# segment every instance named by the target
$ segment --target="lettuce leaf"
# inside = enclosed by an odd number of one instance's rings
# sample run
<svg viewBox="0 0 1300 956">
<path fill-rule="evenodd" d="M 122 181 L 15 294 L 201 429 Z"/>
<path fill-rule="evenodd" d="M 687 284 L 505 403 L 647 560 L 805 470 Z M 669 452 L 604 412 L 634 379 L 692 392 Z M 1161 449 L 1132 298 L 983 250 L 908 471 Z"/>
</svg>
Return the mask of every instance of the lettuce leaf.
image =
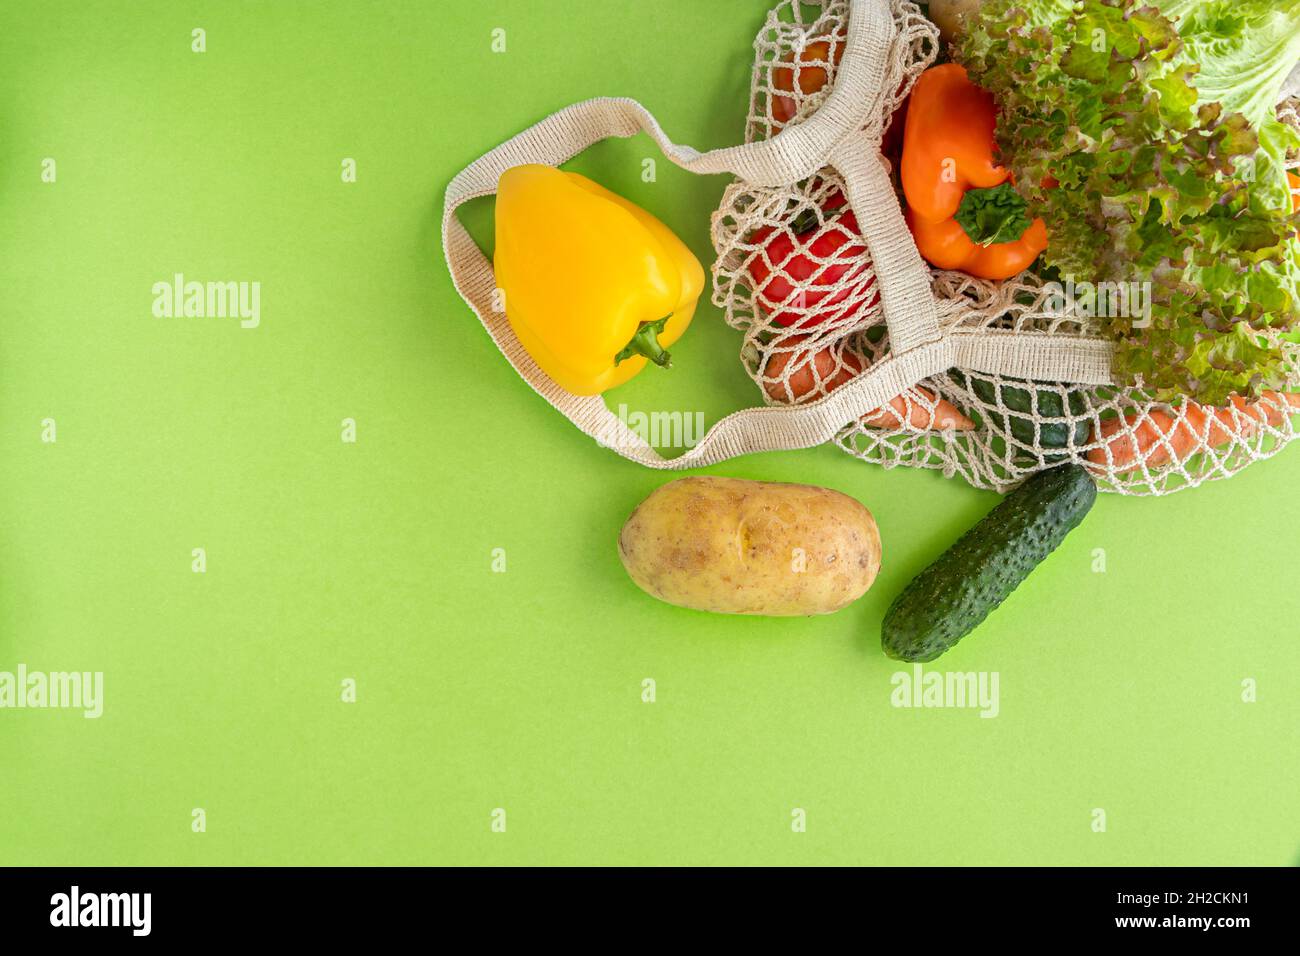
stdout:
<svg viewBox="0 0 1300 956">
<path fill-rule="evenodd" d="M 956 52 L 975 83 L 991 91 L 999 103 L 998 147 L 1032 213 L 1048 221 L 1050 243 L 1043 260 L 1053 272 L 1078 282 L 1149 282 L 1150 324 L 1119 315 L 1097 319 L 1117 344 L 1116 371 L 1170 401 L 1184 394 L 1217 406 L 1234 393 L 1251 396 L 1285 386 L 1289 367 L 1285 356 L 1258 334 L 1265 329 L 1290 329 L 1300 323 L 1300 221 L 1278 197 L 1286 182 L 1282 164 L 1292 132 L 1259 106 L 1279 91 L 1294 44 L 1256 0 L 1220 4 L 1165 0 L 1191 32 L 1187 40 L 1160 9 L 1131 0 L 985 0 L 979 17 Z M 1300 31 L 1293 9 L 1300 0 L 1269 1 Z M 1207 99 L 1221 81 L 1234 87 L 1228 103 Z M 1262 41 L 1242 35 L 1256 23 L 1268 28 Z M 1206 75 L 1192 50 L 1216 64 Z M 1254 95 L 1243 88 L 1254 78 L 1260 88 Z"/>
<path fill-rule="evenodd" d="M 1300 61 L 1300 0 L 1157 0 L 1161 12 L 1174 22 L 1188 55 L 1200 67 L 1193 81 L 1202 100 L 1220 103 L 1225 112 L 1240 112 L 1259 135 L 1260 149 L 1255 158 L 1253 198 L 1273 208 L 1288 210 L 1291 202 L 1284 172 L 1287 150 L 1300 148 L 1300 134 L 1277 120 L 1275 109 L 1288 76 Z"/>
</svg>

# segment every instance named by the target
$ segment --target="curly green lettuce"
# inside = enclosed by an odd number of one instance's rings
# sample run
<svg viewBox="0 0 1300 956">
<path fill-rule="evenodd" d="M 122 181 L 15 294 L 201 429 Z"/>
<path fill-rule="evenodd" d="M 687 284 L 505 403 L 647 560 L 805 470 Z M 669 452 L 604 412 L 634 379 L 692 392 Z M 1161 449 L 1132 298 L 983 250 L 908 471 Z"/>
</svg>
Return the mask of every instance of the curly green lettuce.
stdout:
<svg viewBox="0 0 1300 956">
<path fill-rule="evenodd" d="M 1287 150 L 1300 149 L 1300 133 L 1278 121 L 1275 108 L 1287 77 L 1300 60 L 1300 0 L 1159 0 L 1159 10 L 1175 24 L 1189 58 L 1199 66 L 1193 81 L 1201 100 L 1218 102 L 1226 112 L 1240 112 L 1259 136 L 1260 147 L 1256 157 L 1256 188 L 1251 195 L 1271 207 L 1289 211 L 1291 201 L 1283 172 Z"/>
<path fill-rule="evenodd" d="M 1017 190 L 1049 226 L 1050 243 L 1044 258 L 1049 269 L 1080 282 L 1150 282 L 1150 317 L 1113 315 L 1097 317 L 1116 344 L 1115 372 L 1127 381 L 1139 380 L 1164 401 L 1186 395 L 1209 404 L 1224 404 L 1233 393 L 1250 397 L 1285 386 L 1290 367 L 1286 356 L 1259 334 L 1266 329 L 1288 330 L 1300 323 L 1300 218 L 1292 213 L 1283 162 L 1296 134 L 1277 121 L 1273 108 L 1297 47 L 1292 33 L 1300 33 L 1300 0 L 1167 0 L 1162 10 L 1130 0 L 987 0 L 957 52 L 974 82 L 993 93 L 999 104 L 998 139 L 1001 160 L 1014 174 Z"/>
</svg>

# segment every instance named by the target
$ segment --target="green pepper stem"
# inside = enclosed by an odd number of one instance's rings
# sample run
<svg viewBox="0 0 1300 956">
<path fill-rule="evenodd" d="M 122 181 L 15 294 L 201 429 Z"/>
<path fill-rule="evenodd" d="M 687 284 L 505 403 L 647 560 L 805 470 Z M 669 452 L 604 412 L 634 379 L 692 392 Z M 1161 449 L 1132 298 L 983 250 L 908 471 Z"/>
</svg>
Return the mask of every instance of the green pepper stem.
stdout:
<svg viewBox="0 0 1300 956">
<path fill-rule="evenodd" d="M 973 242 L 985 247 L 990 245 L 1019 240 L 1030 226 L 1027 204 L 1008 182 L 994 187 L 969 189 L 964 195 L 954 218 Z"/>
<path fill-rule="evenodd" d="M 662 333 L 670 316 L 666 316 L 651 322 L 642 322 L 629 342 L 615 357 L 615 365 L 634 355 L 641 355 L 660 367 L 667 368 L 671 367 L 671 356 L 659 342 L 657 336 Z"/>
</svg>

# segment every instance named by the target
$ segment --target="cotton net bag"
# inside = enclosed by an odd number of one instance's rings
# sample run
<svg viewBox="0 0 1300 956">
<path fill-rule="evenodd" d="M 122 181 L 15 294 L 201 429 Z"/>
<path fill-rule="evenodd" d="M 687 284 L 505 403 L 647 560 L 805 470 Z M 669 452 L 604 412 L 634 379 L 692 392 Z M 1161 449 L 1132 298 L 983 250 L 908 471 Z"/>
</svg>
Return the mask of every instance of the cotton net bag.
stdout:
<svg viewBox="0 0 1300 956">
<path fill-rule="evenodd" d="M 937 28 L 906 0 L 782 0 L 770 12 L 758 36 L 744 144 L 704 153 L 671 142 L 650 113 L 632 99 L 592 99 L 560 111 L 482 156 L 459 174 L 446 189 L 443 247 L 455 286 L 522 378 L 584 432 L 625 457 L 649 467 L 675 470 L 700 467 L 752 452 L 809 447 L 831 441 L 866 462 L 936 469 L 982 488 L 1005 490 L 1037 471 L 1071 460 L 1085 461 L 1104 491 L 1158 495 L 1229 475 L 1277 451 L 1294 436 L 1289 409 L 1267 401 L 1207 417 L 1151 401 L 1139 387 L 1117 387 L 1111 376 L 1111 346 L 1087 318 L 1060 306 L 1032 272 L 1001 283 L 929 268 L 921 258 L 904 220 L 882 144 L 892 118 L 939 49 Z M 575 396 L 558 387 L 530 360 L 499 309 L 492 267 L 454 214 L 462 202 L 493 193 L 501 171 L 522 163 L 562 164 L 598 140 L 647 132 L 669 160 L 694 173 L 734 175 L 711 221 L 713 301 L 742 336 L 740 356 L 765 405 L 727 415 L 681 456 L 666 460 L 606 408 L 600 396 Z M 1134 463 L 1118 464 L 1105 450 L 1158 429 L 1156 447 Z M 802 70 L 823 70 L 825 82 L 806 95 L 799 79 Z M 1297 123 L 1294 102 L 1283 118 Z"/>
</svg>

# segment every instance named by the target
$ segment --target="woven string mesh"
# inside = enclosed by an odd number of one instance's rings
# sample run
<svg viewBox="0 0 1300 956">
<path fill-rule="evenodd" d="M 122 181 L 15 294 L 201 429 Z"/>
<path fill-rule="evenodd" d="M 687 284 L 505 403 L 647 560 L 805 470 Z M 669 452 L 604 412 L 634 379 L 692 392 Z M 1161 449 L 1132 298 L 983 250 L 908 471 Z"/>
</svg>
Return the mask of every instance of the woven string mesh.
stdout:
<svg viewBox="0 0 1300 956">
<path fill-rule="evenodd" d="M 1163 494 L 1234 474 L 1252 462 L 1272 455 L 1297 435 L 1291 416 L 1300 411 L 1285 395 L 1270 394 L 1256 404 L 1207 409 L 1184 401 L 1175 407 L 1156 403 L 1141 390 L 1026 381 L 978 371 L 954 369 L 914 385 L 885 406 L 847 424 L 836 438 L 842 449 L 869 462 L 937 469 L 980 487 L 1004 491 L 1032 473 L 1073 458 L 1089 465 L 1103 490 L 1129 494 Z M 827 166 L 809 179 L 778 188 L 735 181 L 726 190 L 713 217 L 713 299 L 730 325 L 743 333 L 741 360 L 768 404 L 801 404 L 818 400 L 848 382 L 887 353 L 890 345 L 873 265 L 837 171 Z M 757 41 L 745 142 L 766 139 L 813 114 L 832 90 L 847 34 L 849 10 L 845 0 L 784 0 L 771 10 Z M 930 270 L 945 327 L 995 335 L 1004 330 L 1079 335 L 1099 332 L 1090 319 L 1057 301 L 1031 272 L 1001 283 L 971 278 L 963 273 Z M 891 0 L 896 36 L 886 68 L 882 116 L 866 121 L 866 142 L 892 137 L 889 121 L 938 52 L 937 30 L 910 1 Z M 1300 128 L 1300 99 L 1279 106 L 1281 119 Z M 1280 340 L 1298 370 L 1300 347 Z M 1290 386 L 1300 385 L 1300 373 L 1293 372 Z"/>
</svg>

